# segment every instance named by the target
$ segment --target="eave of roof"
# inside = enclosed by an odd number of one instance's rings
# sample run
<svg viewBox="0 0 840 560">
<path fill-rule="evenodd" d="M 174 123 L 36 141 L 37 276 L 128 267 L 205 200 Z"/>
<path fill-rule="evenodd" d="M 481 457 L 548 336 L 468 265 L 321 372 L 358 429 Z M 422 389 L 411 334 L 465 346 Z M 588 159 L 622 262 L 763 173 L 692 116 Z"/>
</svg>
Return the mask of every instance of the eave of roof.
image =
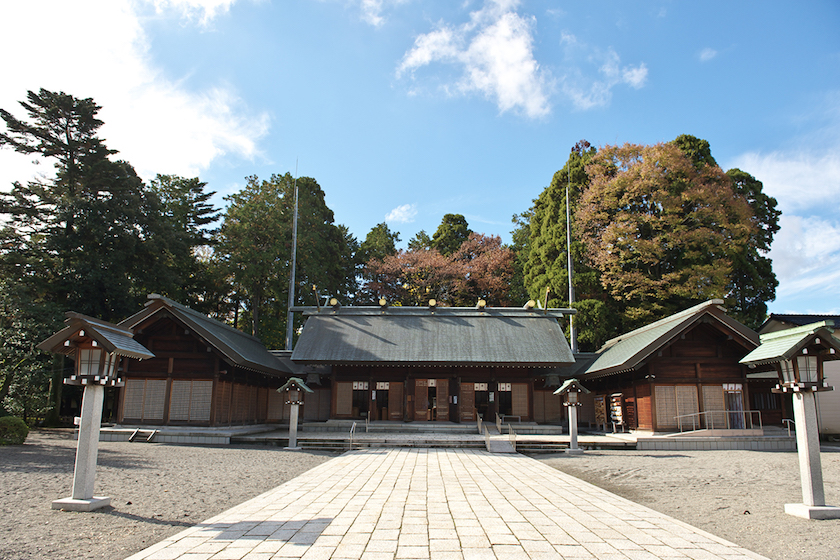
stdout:
<svg viewBox="0 0 840 560">
<path fill-rule="evenodd" d="M 150 294 L 144 309 L 119 324 L 134 327 L 161 313 L 167 313 L 199 336 L 210 346 L 218 351 L 233 365 L 249 370 L 275 376 L 284 376 L 291 373 L 278 358 L 271 354 L 257 338 L 224 324 L 170 299 L 156 294 Z"/>
</svg>

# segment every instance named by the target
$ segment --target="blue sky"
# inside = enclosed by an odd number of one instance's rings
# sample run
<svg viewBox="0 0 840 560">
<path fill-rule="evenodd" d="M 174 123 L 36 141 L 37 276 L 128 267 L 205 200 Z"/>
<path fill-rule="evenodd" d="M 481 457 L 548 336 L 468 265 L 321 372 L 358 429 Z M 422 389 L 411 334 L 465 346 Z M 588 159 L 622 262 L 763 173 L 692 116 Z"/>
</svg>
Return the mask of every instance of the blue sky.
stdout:
<svg viewBox="0 0 840 560">
<path fill-rule="evenodd" d="M 22 117 L 16 106 L 29 89 L 48 88 L 95 99 L 102 107 L 103 137 L 147 179 L 159 173 L 199 176 L 222 197 L 242 189 L 246 176 L 299 171 L 318 180 L 337 219 L 361 241 L 375 224 L 385 221 L 407 242 L 420 229 L 433 233 L 445 213 L 463 213 L 473 230 L 510 239 L 511 215 L 526 210 L 564 163 L 573 144 L 583 138 L 595 145 L 666 142 L 685 132 L 710 141 L 714 157 L 725 170 L 736 166 L 756 176 L 784 213 L 771 253 L 780 283 L 772 313 L 840 313 L 840 32 L 840 4 L 835 1 L 773 2 L 588 1 L 584 2 L 493 0 L 439 1 L 403 0 L 30 0 L 0 4 L 4 33 L 0 106 Z M 49 168 L 4 150 L 0 152 L 0 189 Z"/>
</svg>

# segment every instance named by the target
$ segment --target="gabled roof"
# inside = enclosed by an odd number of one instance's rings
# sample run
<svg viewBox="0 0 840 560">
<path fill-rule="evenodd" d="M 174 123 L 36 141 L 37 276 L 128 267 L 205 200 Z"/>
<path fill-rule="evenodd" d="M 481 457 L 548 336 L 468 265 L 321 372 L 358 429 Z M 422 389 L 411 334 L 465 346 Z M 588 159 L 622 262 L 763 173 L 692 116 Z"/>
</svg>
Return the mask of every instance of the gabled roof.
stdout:
<svg viewBox="0 0 840 560">
<path fill-rule="evenodd" d="M 256 337 L 252 336 L 204 315 L 163 296 L 151 293 L 144 309 L 121 322 L 121 326 L 132 328 L 160 317 L 171 317 L 203 339 L 206 343 L 224 356 L 231 365 L 271 375 L 284 376 L 289 373 L 280 360 L 271 354 Z"/>
<path fill-rule="evenodd" d="M 313 308 L 302 309 L 308 317 L 303 332 L 294 349 L 292 360 L 298 363 L 369 365 L 441 366 L 449 365 L 554 367 L 572 363 L 574 359 L 556 317 L 558 313 L 532 309 L 500 308 L 471 308 L 343 307 L 338 309 L 325 308 L 317 311 Z"/>
<path fill-rule="evenodd" d="M 69 325 L 36 346 L 40 349 L 50 352 L 60 353 L 69 355 L 75 353 L 75 341 L 86 339 L 91 339 L 108 352 L 121 356 L 138 359 L 154 358 L 154 354 L 133 339 L 133 333 L 130 329 L 74 312 L 67 312 L 65 322 Z M 70 344 L 64 344 L 69 340 Z"/>
<path fill-rule="evenodd" d="M 733 339 L 749 350 L 757 347 L 759 343 L 758 335 L 746 326 L 726 315 L 722 307 L 723 300 L 716 299 L 708 301 L 610 340 L 597 352 L 598 356 L 586 371 L 586 378 L 594 378 L 633 370 L 643 365 L 650 357 L 697 323 L 703 321 L 718 324 L 733 335 Z"/>
<path fill-rule="evenodd" d="M 803 326 L 826 320 L 832 321 L 836 325 L 840 325 L 840 315 L 820 314 L 778 314 L 772 313 L 759 328 L 758 331 L 761 334 L 790 328 L 799 326 Z"/>
<path fill-rule="evenodd" d="M 834 322 L 830 320 L 826 320 L 794 328 L 760 335 L 761 345 L 743 358 L 740 362 L 753 367 L 771 364 L 789 360 L 801 352 L 803 348 L 811 344 L 814 339 L 819 338 L 822 345 L 831 348 L 836 352 L 840 352 L 840 341 L 834 335 Z"/>
</svg>

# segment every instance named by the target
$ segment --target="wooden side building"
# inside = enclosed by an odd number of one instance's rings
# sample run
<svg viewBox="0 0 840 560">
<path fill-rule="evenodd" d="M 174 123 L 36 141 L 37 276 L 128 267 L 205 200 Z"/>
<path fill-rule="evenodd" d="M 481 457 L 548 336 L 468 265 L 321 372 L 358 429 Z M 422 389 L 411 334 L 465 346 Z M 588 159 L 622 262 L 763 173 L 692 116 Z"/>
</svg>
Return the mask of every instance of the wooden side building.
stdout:
<svg viewBox="0 0 840 560">
<path fill-rule="evenodd" d="M 122 374 L 126 384 L 118 394 L 117 422 L 130 424 L 218 426 L 279 421 L 284 417 L 283 397 L 275 391 L 291 373 L 291 369 L 279 358 L 271 354 L 258 339 L 159 295 L 151 294 L 143 310 L 121 322 L 120 326 L 133 330 L 137 341 L 155 354 L 154 358 L 141 361 L 126 360 Z"/>
<path fill-rule="evenodd" d="M 759 410 L 762 424 L 781 424 L 781 410 L 778 401 L 769 399 L 772 383 L 766 379 L 749 379 L 747 369 L 738 361 L 759 345 L 758 333 L 726 315 L 721 300 L 711 300 L 609 341 L 598 351 L 580 379 L 583 384 L 595 394 L 596 423 L 652 432 L 670 432 L 685 427 L 737 429 L 748 428 L 751 420 L 758 426 L 758 416 L 749 411 Z"/>
</svg>

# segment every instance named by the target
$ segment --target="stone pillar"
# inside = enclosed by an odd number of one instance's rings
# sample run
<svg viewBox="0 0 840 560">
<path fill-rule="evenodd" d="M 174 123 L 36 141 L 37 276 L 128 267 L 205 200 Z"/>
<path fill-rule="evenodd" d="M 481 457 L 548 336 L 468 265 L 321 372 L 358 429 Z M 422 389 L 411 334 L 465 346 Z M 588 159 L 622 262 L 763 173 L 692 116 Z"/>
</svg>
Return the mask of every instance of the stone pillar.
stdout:
<svg viewBox="0 0 840 560">
<path fill-rule="evenodd" d="M 73 511 L 90 511 L 110 505 L 110 497 L 93 497 L 100 430 L 105 388 L 101 385 L 86 385 L 84 389 L 76 455 L 73 486 L 71 497 L 53 501 L 51 509 L 61 509 Z"/>
<path fill-rule="evenodd" d="M 811 391 L 801 391 L 792 393 L 797 445 L 803 500 L 803 504 L 785 504 L 785 513 L 809 519 L 835 519 L 840 518 L 840 507 L 826 506 L 821 465 L 819 435 L 816 410 L 815 393 Z"/>
<path fill-rule="evenodd" d="M 297 445 L 297 433 L 299 413 L 299 404 L 293 402 L 291 405 L 289 431 L 289 440 L 287 449 L 294 450 L 301 449 Z"/>
<path fill-rule="evenodd" d="M 568 406 L 569 418 L 570 446 L 566 451 L 567 454 L 582 454 L 583 450 L 578 447 L 578 431 L 577 412 L 578 406 L 573 403 L 569 403 Z"/>
</svg>

